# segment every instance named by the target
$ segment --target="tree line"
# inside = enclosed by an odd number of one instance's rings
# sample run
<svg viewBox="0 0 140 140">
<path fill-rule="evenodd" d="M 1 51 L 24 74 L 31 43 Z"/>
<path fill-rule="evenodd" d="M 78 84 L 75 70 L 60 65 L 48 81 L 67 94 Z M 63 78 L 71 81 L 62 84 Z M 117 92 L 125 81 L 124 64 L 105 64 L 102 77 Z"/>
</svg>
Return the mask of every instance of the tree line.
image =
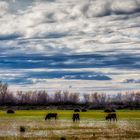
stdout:
<svg viewBox="0 0 140 140">
<path fill-rule="evenodd" d="M 106 107 L 113 107 L 119 109 L 129 108 L 130 109 L 140 109 L 140 90 L 139 92 L 129 91 L 131 92 L 113 94 L 109 94 L 94 92 L 90 94 L 83 94 L 81 95 L 80 93 L 65 91 L 58 91 L 52 94 L 48 94 L 45 90 L 31 91 L 27 91 L 23 92 L 23 91 L 12 92 L 8 90 L 8 85 L 5 83 L 0 82 L 0 106 L 35 106 L 50 106 L 52 105 L 57 106 L 61 106 L 62 109 L 65 109 L 67 106 L 70 109 L 75 106 L 88 108 L 91 109 L 102 109 Z"/>
</svg>

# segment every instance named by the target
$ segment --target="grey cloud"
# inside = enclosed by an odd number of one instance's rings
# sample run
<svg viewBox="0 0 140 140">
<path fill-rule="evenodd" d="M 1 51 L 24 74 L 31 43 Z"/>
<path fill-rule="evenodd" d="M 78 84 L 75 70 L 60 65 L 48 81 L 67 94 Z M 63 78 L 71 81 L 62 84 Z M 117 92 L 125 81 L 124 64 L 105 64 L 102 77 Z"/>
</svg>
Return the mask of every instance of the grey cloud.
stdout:
<svg viewBox="0 0 140 140">
<path fill-rule="evenodd" d="M 12 34 L 0 35 L 0 39 L 1 41 L 6 40 L 13 40 L 18 38 L 22 36 L 21 35 L 17 33 L 14 33 Z"/>
<path fill-rule="evenodd" d="M 122 82 L 126 83 L 140 83 L 140 79 L 127 79 Z"/>
</svg>

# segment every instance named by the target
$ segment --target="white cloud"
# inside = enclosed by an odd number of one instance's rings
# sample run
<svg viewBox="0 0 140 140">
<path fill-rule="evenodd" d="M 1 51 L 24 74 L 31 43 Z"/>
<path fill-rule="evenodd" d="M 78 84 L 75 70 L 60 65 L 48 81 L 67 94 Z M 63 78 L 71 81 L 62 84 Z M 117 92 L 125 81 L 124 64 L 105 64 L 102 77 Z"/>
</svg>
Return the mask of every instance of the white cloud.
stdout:
<svg viewBox="0 0 140 140">
<path fill-rule="evenodd" d="M 139 10 L 140 10 L 140 1 L 138 0 L 129 0 L 125 1 L 119 0 L 114 0 L 116 1 L 112 2 L 111 8 L 112 12 L 119 13 L 124 13 L 129 14 L 130 12 L 130 14 Z"/>
<path fill-rule="evenodd" d="M 0 17 L 4 16 L 8 11 L 8 7 L 9 7 L 8 3 L 4 1 L 0 1 Z"/>
<path fill-rule="evenodd" d="M 127 79 L 122 82 L 126 83 L 140 83 L 140 79 Z"/>
<path fill-rule="evenodd" d="M 88 53 L 102 53 L 107 55 L 118 54 L 127 54 L 135 56 L 140 54 L 140 0 L 98 0 L 55 0 L 50 2 L 39 0 L 35 1 L 29 6 L 23 9 L 16 7 L 17 11 L 12 13 L 10 9 L 10 4 L 8 0 L 0 1 L 0 47 L 1 51 L 0 54 L 6 55 L 13 54 L 15 55 L 21 53 L 25 54 L 28 53 L 55 54 L 60 54 L 64 53 L 69 54 L 79 53 L 77 54 Z M 118 75 L 120 76 L 112 75 L 114 83 L 122 83 L 122 79 L 132 79 L 136 71 L 134 70 L 131 74 L 130 70 L 123 72 L 119 70 L 120 74 Z M 112 70 L 116 73 L 118 73 L 118 70 L 111 68 L 110 71 Z M 73 63 L 72 60 L 64 62 L 69 64 Z M 96 71 L 101 71 L 104 69 L 101 68 Z M 40 80 L 35 80 L 36 83 L 40 82 Z M 19 1 L 14 1 L 14 3 L 17 7 L 16 3 Z M 95 63 L 102 63 L 102 61 L 99 61 Z M 108 83 L 109 84 L 108 88 L 112 84 Z M 139 64 L 137 61 L 136 63 L 138 66 Z M 135 77 L 136 77 L 140 74 L 138 73 Z M 55 62 L 51 63 L 55 65 Z M 115 84 L 112 86 L 115 87 Z"/>
<path fill-rule="evenodd" d="M 113 43 L 115 44 L 120 43 L 124 43 L 139 42 L 140 32 L 139 25 L 140 21 L 139 16 L 139 5 L 140 1 L 129 0 L 123 1 L 117 0 L 113 0 L 101 1 L 103 0 L 86 1 L 82 0 L 80 3 L 76 0 L 75 1 L 69 0 L 65 1 L 59 0 L 51 3 L 43 2 L 39 1 L 33 4 L 25 10 L 19 13 L 15 14 L 8 11 L 8 2 L 2 2 L 2 9 L 6 9 L 4 14 L 0 21 L 1 27 L 3 29 L 5 29 L 0 31 L 0 35 L 13 35 L 18 34 L 22 36 L 20 40 L 15 40 L 17 43 L 26 38 L 29 41 L 23 45 L 22 43 L 22 50 L 29 52 L 33 47 L 38 52 L 43 50 L 45 52 L 49 50 L 49 52 L 55 52 L 60 51 L 60 46 L 67 48 L 66 51 L 70 49 L 76 52 L 91 52 L 96 51 L 95 47 L 100 43 L 102 48 L 102 43 L 107 44 Z M 36 40 L 31 40 L 31 38 L 40 39 L 40 41 Z M 17 49 L 21 48 L 17 44 Z M 118 15 L 120 11 L 122 15 Z M 121 45 L 123 49 L 123 44 L 118 44 Z M 135 14 L 132 17 L 131 14 Z M 112 45 L 109 46 L 112 48 Z"/>
</svg>

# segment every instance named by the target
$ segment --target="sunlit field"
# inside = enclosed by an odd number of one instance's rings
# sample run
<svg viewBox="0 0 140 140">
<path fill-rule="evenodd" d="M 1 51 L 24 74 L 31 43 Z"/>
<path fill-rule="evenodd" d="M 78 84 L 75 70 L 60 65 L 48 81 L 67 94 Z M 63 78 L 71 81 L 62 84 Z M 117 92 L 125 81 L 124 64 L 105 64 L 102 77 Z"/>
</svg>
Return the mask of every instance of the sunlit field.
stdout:
<svg viewBox="0 0 140 140">
<path fill-rule="evenodd" d="M 80 112 L 80 122 L 77 122 L 73 123 L 72 118 L 73 111 L 57 110 L 34 110 L 32 111 L 28 110 L 24 110 L 22 111 L 16 111 L 15 114 L 8 114 L 4 111 L 0 111 L 0 140 L 18 140 L 16 139 L 43 140 L 47 139 L 50 140 L 61 140 L 61 138 L 65 138 L 67 140 L 92 140 L 96 139 L 99 140 L 109 140 L 107 139 L 114 140 L 126 140 L 124 139 L 131 140 L 139 140 L 140 138 L 140 111 L 131 111 L 127 110 L 117 111 L 118 121 L 116 122 L 109 122 L 105 121 L 105 116 L 106 114 L 102 111 L 104 110 L 97 110 L 85 112 Z M 45 116 L 48 112 L 57 112 L 58 114 L 58 118 L 56 121 L 52 119 L 53 120 L 48 120 L 46 121 L 44 120 Z M 20 132 L 20 127 L 24 127 L 25 128 L 25 132 Z"/>
</svg>

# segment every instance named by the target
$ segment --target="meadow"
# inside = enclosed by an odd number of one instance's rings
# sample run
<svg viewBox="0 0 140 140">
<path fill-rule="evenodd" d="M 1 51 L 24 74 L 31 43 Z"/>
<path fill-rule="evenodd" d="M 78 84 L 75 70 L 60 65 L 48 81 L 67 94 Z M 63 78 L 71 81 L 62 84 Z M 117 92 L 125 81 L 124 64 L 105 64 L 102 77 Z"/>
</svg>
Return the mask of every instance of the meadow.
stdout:
<svg viewBox="0 0 140 140">
<path fill-rule="evenodd" d="M 103 110 L 90 110 L 86 112 L 80 112 L 80 122 L 73 123 L 72 118 L 73 111 L 71 110 L 20 110 L 15 112 L 15 114 L 7 114 L 5 111 L 1 110 L 0 113 L 0 140 L 19 140 L 17 139 L 24 140 L 61 140 L 61 138 L 65 138 L 67 140 L 109 140 L 107 139 L 114 140 L 139 140 L 140 138 L 140 110 L 122 110 L 117 111 L 118 122 L 109 122 L 105 121 L 105 117 L 106 115 Z M 58 114 L 58 120 L 51 120 L 44 121 L 45 115 L 50 112 L 57 112 Z M 19 131 L 20 127 L 24 127 L 25 128 L 25 132 L 21 132 Z"/>
</svg>

